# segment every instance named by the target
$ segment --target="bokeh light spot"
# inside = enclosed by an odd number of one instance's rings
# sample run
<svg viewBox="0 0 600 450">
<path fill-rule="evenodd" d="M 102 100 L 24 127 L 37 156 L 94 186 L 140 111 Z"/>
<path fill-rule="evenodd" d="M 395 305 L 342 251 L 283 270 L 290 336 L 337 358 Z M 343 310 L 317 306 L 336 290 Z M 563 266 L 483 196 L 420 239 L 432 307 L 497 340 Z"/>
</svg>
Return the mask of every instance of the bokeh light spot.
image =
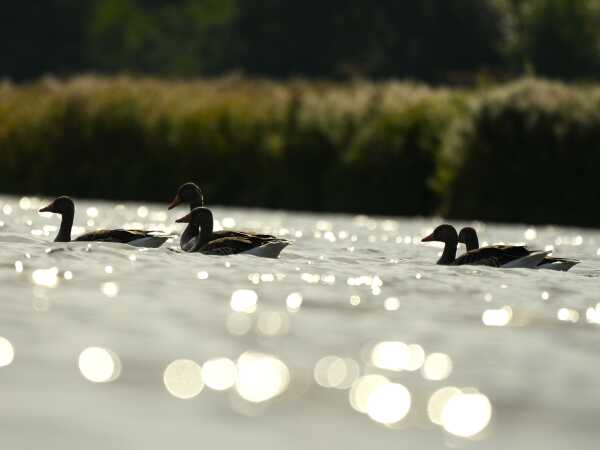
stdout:
<svg viewBox="0 0 600 450">
<path fill-rule="evenodd" d="M 450 397 L 442 410 L 441 419 L 442 425 L 446 431 L 454 435 L 462 437 L 471 437 L 476 435 L 485 429 L 491 420 L 492 412 L 492 407 L 488 398 L 484 395 L 480 393 L 468 393 L 462 392 Z"/>
<path fill-rule="evenodd" d="M 5 338 L 0 336 L 0 367 L 5 367 L 9 365 L 13 362 L 15 353 L 14 348 L 12 344 L 9 340 Z"/>
<path fill-rule="evenodd" d="M 89 347 L 82 351 L 79 357 L 78 363 L 81 374 L 89 381 L 96 383 L 104 383 L 114 381 L 120 376 L 122 367 L 121 362 L 117 354 L 108 349 L 99 347 Z"/>
<path fill-rule="evenodd" d="M 372 391 L 368 398 L 367 405 L 367 412 L 370 418 L 375 421 L 383 424 L 390 425 L 398 422 L 404 418 L 410 410 L 411 404 L 411 395 L 407 388 L 400 384 L 394 383 L 386 383 L 378 386 Z"/>
<path fill-rule="evenodd" d="M 258 296 L 255 291 L 246 289 L 241 289 L 233 292 L 231 297 L 230 306 L 233 311 L 246 313 L 247 314 L 251 314 L 256 311 L 257 307 Z"/>
<path fill-rule="evenodd" d="M 169 393 L 175 397 L 181 399 L 190 399 L 198 395 L 202 391 L 204 386 L 201 367 L 194 361 L 187 359 L 179 359 L 170 363 L 165 370 L 163 376 L 164 385 Z"/>
<path fill-rule="evenodd" d="M 205 385 L 211 389 L 219 391 L 227 390 L 235 385 L 237 376 L 237 368 L 235 363 L 231 360 L 227 358 L 214 358 L 205 362 L 202 367 L 202 378 Z"/>
<path fill-rule="evenodd" d="M 288 367 L 280 360 L 276 357 L 260 353 L 246 352 L 240 356 L 237 362 L 238 374 L 236 386 L 236 390 L 241 397 L 249 402 L 256 403 L 267 401 L 281 394 L 287 389 L 290 379 L 290 373 Z"/>
</svg>

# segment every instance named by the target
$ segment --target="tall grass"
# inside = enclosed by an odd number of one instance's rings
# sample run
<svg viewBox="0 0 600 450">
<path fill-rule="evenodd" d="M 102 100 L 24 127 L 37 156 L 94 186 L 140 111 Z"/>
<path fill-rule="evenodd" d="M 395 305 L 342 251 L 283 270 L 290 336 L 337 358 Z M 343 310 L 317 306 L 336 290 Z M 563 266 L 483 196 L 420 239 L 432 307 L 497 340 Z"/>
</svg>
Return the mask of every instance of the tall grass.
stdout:
<svg viewBox="0 0 600 450">
<path fill-rule="evenodd" d="M 523 80 L 477 96 L 477 103 L 468 121 L 457 126 L 457 136 L 449 141 L 438 162 L 438 192 L 444 196 L 442 211 L 453 218 L 474 217 L 484 220 L 518 222 L 573 224 L 595 226 L 600 225 L 600 181 L 600 86 L 569 87 L 563 84 L 532 80 Z"/>
<path fill-rule="evenodd" d="M 49 79 L 22 86 L 3 85 L 0 89 L 0 191 L 18 194 L 69 194 L 87 197 L 167 201 L 181 182 L 195 180 L 201 185 L 210 204 L 231 204 L 320 211 L 339 211 L 410 215 L 443 212 L 453 217 L 521 221 L 593 224 L 599 218 L 592 206 L 599 193 L 595 177 L 600 157 L 600 88 L 566 86 L 531 79 L 493 88 L 489 91 L 436 89 L 412 83 L 392 82 L 329 83 L 300 81 L 278 82 L 238 78 L 226 78 L 184 82 L 122 77 L 114 78 L 80 77 L 64 81 Z"/>
</svg>

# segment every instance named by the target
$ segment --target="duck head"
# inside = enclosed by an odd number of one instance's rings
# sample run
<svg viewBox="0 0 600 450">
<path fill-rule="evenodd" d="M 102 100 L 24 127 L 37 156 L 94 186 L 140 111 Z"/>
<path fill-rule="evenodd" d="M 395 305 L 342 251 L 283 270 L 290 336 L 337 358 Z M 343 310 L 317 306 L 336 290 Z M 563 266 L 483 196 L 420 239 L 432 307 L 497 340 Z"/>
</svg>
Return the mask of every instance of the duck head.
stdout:
<svg viewBox="0 0 600 450">
<path fill-rule="evenodd" d="M 48 212 L 55 213 L 61 215 L 72 215 L 74 212 L 74 204 L 71 198 L 65 196 L 61 196 L 56 199 L 52 202 L 46 206 L 40 209 L 39 212 Z"/>
<path fill-rule="evenodd" d="M 480 246 L 479 245 L 477 234 L 474 228 L 470 227 L 465 227 L 461 229 L 461 230 L 458 236 L 458 242 L 466 245 L 468 251 L 476 249 Z"/>
<path fill-rule="evenodd" d="M 189 223 L 206 226 L 206 225 L 210 224 L 210 228 L 212 232 L 212 215 L 211 211 L 207 208 L 203 207 L 196 207 L 191 212 L 175 221 L 177 223 Z"/>
<path fill-rule="evenodd" d="M 437 263 L 439 264 L 446 265 L 450 264 L 455 260 L 458 243 L 458 239 L 456 230 L 452 225 L 444 224 L 439 226 L 428 236 L 422 239 L 422 242 L 440 242 L 444 243 L 444 249 L 442 255 Z"/>
<path fill-rule="evenodd" d="M 447 224 L 443 224 L 436 227 L 432 234 L 423 238 L 420 242 L 439 242 L 448 243 L 457 242 L 457 233 L 454 227 Z"/>
<path fill-rule="evenodd" d="M 183 203 L 188 203 L 193 207 L 197 206 L 201 206 L 204 204 L 202 191 L 195 183 L 191 182 L 187 182 L 179 187 L 175 197 L 171 203 L 168 207 L 169 210 L 174 208 L 179 205 Z"/>
</svg>

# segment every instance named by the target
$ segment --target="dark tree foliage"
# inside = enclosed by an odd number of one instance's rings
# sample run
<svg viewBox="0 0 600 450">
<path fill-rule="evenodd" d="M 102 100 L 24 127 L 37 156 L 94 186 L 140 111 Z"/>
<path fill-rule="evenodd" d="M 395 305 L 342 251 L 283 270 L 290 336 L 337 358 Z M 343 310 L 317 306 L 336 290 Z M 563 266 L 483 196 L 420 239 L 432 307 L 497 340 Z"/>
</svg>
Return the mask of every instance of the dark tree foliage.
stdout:
<svg viewBox="0 0 600 450">
<path fill-rule="evenodd" d="M 234 27 L 241 49 L 239 61 L 248 72 L 283 77 L 297 75 L 320 76 L 338 76 L 358 75 L 380 77 L 400 76 L 421 78 L 433 81 L 447 80 L 452 73 L 471 72 L 487 67 L 497 66 L 500 62 L 499 44 L 502 38 L 500 25 L 500 10 L 491 3 L 479 0 L 463 0 L 459 2 L 432 0 L 421 0 L 417 2 L 400 2 L 396 0 L 380 0 L 375 4 L 369 0 L 306 0 L 302 2 L 292 2 L 285 0 L 239 0 L 240 13 Z"/>
<path fill-rule="evenodd" d="M 0 77 L 7 76 L 16 79 L 24 79 L 36 77 L 48 72 L 62 74 L 78 71 L 85 67 L 85 54 L 86 50 L 85 37 L 90 11 L 94 1 L 69 0 L 45 0 L 43 1 L 8 1 L 2 2 L 0 18 Z"/>
<path fill-rule="evenodd" d="M 513 37 L 508 39 L 510 44 L 508 56 L 518 60 L 523 64 L 527 65 L 539 74 L 549 77 L 568 79 L 597 78 L 600 72 L 600 0 L 511 0 L 508 11 L 514 25 Z"/>
<path fill-rule="evenodd" d="M 155 0 L 62 0 L 27 1 L 5 0 L 0 15 L 0 76 L 22 81 L 50 73 L 62 75 L 77 72 L 127 72 L 189 77 L 235 71 L 268 77 L 285 78 L 295 76 L 325 78 L 369 77 L 374 78 L 414 78 L 436 83 L 460 83 L 473 81 L 481 73 L 504 76 L 534 71 L 539 75 L 572 79 L 598 77 L 600 66 L 600 0 L 427 0 L 411 1 L 389 0 Z"/>
</svg>

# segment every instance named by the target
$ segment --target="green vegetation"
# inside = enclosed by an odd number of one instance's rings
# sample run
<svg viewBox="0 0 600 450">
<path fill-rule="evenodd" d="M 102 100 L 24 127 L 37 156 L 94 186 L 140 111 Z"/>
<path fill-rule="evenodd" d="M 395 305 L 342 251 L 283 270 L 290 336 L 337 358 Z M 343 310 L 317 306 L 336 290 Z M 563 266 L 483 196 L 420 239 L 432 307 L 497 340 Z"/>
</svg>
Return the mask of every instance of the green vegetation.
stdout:
<svg viewBox="0 0 600 450">
<path fill-rule="evenodd" d="M 528 79 L 485 90 L 435 89 L 411 83 L 332 83 L 297 81 L 277 82 L 232 78 L 184 82 L 147 79 L 80 77 L 64 82 L 50 79 L 23 86 L 4 84 L 0 89 L 0 191 L 18 194 L 67 194 L 90 197 L 168 201 L 179 183 L 193 179 L 202 185 L 210 204 L 228 204 L 322 211 L 340 211 L 406 215 L 443 213 L 454 218 L 597 225 L 600 214 L 594 204 L 600 196 L 596 173 L 600 165 L 600 88 L 559 84 Z"/>
<path fill-rule="evenodd" d="M 600 213 L 597 207 L 600 196 L 600 184 L 597 177 L 600 166 L 600 87 L 569 87 L 564 84 L 525 80 L 480 95 L 469 121 L 457 127 L 456 136 L 448 141 L 448 145 L 441 154 L 437 177 L 439 193 L 444 193 L 443 209 L 450 217 L 468 217 L 496 221 L 571 224 L 597 226 L 600 221 Z"/>
<path fill-rule="evenodd" d="M 235 72 L 270 78 L 303 77 L 307 78 L 350 79 L 357 76 L 370 79 L 405 78 L 424 80 L 429 83 L 471 84 L 483 77 L 498 79 L 535 74 L 539 76 L 575 80 L 600 78 L 600 0 L 421 0 L 417 1 L 373 0 L 169 0 L 48 0 L 33 2 L 6 0 L 2 6 L 3 21 L 0 30 L 0 76 L 16 80 L 30 80 L 49 74 L 61 76 L 86 72 L 107 74 L 124 73 L 184 77 L 209 76 Z"/>
</svg>

